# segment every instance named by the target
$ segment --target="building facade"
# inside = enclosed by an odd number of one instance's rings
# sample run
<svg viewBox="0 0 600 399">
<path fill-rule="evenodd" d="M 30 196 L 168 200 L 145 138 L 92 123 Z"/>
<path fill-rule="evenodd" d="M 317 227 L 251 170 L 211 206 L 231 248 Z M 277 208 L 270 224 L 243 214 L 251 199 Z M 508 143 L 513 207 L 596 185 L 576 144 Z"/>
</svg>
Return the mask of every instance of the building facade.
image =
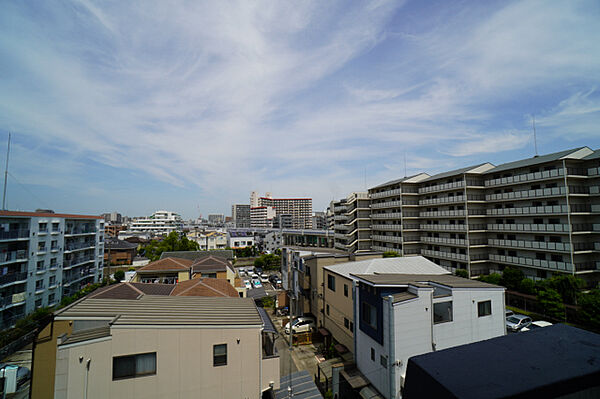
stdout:
<svg viewBox="0 0 600 399">
<path fill-rule="evenodd" d="M 102 277 L 104 246 L 104 219 L 100 216 L 76 215 L 51 213 L 0 211 L 0 265 L 2 273 L 0 280 L 0 293 L 2 303 L 0 321 L 2 329 L 12 325 L 19 319 L 40 307 L 52 306 L 60 302 L 62 297 L 72 295 L 86 285 L 100 281 Z"/>
<path fill-rule="evenodd" d="M 137 218 L 132 221 L 129 230 L 135 233 L 149 233 L 158 236 L 167 235 L 174 231 L 179 232 L 183 232 L 183 221 L 180 215 L 174 212 L 168 211 L 158 211 L 148 218 Z"/>
<path fill-rule="evenodd" d="M 258 220 L 259 209 L 264 207 L 271 208 L 275 212 L 272 217 L 266 216 L 267 219 L 272 219 L 279 215 L 291 215 L 292 223 L 291 228 L 298 229 L 308 229 L 312 228 L 312 198 L 273 198 L 269 192 L 263 197 L 259 197 L 256 192 L 252 192 L 250 198 L 251 204 L 251 227 L 269 227 L 273 225 L 265 226 L 264 222 Z M 260 211 L 262 216 L 263 211 Z"/>
<path fill-rule="evenodd" d="M 244 204 L 233 204 L 232 207 L 232 219 L 234 223 L 236 228 L 250 228 L 250 205 Z"/>
<path fill-rule="evenodd" d="M 371 251 L 371 223 L 370 200 L 368 192 L 357 192 L 351 194 L 346 198 L 334 203 L 334 226 L 335 248 L 349 252 L 354 253 Z"/>
<path fill-rule="evenodd" d="M 392 250 L 404 255 L 422 255 L 450 270 L 465 269 L 471 277 L 501 271 L 508 266 L 521 269 L 526 277 L 536 280 L 547 278 L 553 273 L 573 274 L 585 279 L 592 285 L 600 281 L 600 152 L 583 147 L 494 166 L 486 163 L 430 176 L 422 174 L 389 182 L 370 189 L 371 207 L 371 249 L 382 251 Z"/>
</svg>

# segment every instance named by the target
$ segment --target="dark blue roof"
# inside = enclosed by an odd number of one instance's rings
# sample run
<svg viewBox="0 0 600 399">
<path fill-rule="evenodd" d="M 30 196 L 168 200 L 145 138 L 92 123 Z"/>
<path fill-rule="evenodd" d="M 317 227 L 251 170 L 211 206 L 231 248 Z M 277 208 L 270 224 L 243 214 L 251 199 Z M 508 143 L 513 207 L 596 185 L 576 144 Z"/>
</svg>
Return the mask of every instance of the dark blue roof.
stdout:
<svg viewBox="0 0 600 399">
<path fill-rule="evenodd" d="M 554 398 L 600 386 L 600 335 L 563 324 L 559 324 L 526 332 L 518 333 L 417 356 L 410 358 L 408 362 L 403 399 L 425 398 L 494 398 L 533 397 Z"/>
</svg>

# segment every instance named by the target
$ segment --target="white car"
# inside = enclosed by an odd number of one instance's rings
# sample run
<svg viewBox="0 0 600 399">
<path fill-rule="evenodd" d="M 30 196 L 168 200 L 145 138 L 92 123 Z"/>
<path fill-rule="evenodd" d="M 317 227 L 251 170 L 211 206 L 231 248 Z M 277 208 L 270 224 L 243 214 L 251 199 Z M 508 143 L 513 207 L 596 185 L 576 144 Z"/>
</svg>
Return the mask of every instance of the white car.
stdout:
<svg viewBox="0 0 600 399">
<path fill-rule="evenodd" d="M 267 283 L 269 282 L 268 275 L 264 273 L 262 275 L 261 273 L 260 280 L 262 284 Z"/>
<path fill-rule="evenodd" d="M 260 279 L 259 275 L 255 273 L 252 273 L 251 277 L 253 280 L 258 279 Z"/>
<path fill-rule="evenodd" d="M 293 320 L 293 326 L 292 328 L 294 333 L 308 332 L 316 330 L 316 324 L 314 319 L 310 317 L 300 317 Z M 290 323 L 288 322 L 285 326 L 285 333 L 290 335 Z"/>
<path fill-rule="evenodd" d="M 249 280 L 244 280 L 244 285 L 246 289 L 251 289 L 252 287 L 252 286 Z"/>
<path fill-rule="evenodd" d="M 257 279 L 253 279 L 252 282 L 253 288 L 261 288 L 262 286 L 261 281 Z"/>
</svg>

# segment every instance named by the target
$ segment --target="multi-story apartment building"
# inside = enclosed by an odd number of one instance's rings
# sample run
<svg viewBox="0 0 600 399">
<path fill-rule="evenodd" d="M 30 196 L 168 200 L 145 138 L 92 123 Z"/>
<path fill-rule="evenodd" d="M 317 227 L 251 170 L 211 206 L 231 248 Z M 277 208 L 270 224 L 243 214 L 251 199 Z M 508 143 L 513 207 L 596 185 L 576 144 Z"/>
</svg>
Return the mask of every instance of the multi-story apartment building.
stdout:
<svg viewBox="0 0 600 399">
<path fill-rule="evenodd" d="M 314 214 L 312 218 L 312 227 L 313 229 L 324 230 L 328 228 L 326 215 L 325 212 L 314 212 Z"/>
<path fill-rule="evenodd" d="M 346 198 L 334 203 L 334 226 L 335 248 L 354 253 L 371 251 L 371 240 L 370 201 L 368 192 L 356 192 L 351 194 Z"/>
<path fill-rule="evenodd" d="M 370 189 L 372 250 L 393 250 L 405 255 L 422 255 L 451 270 L 465 269 L 473 276 L 501 271 L 507 266 L 518 267 L 531 279 L 544 279 L 554 272 L 576 274 L 592 283 L 600 280 L 600 175 L 600 152 L 583 147 L 494 166 L 487 163 L 430 176 L 423 174 L 386 183 Z"/>
<path fill-rule="evenodd" d="M 183 231 L 183 220 L 179 214 L 169 211 L 158 211 L 148 218 L 137 218 L 133 220 L 130 226 L 130 231 L 137 233 L 150 233 L 159 236 L 168 234 L 174 231 L 180 232 Z"/>
<path fill-rule="evenodd" d="M 0 265 L 2 274 L 0 278 L 0 327 L 5 328 L 15 323 L 15 321 L 39 307 L 56 305 L 64 296 L 71 295 L 89 283 L 95 283 L 102 279 L 102 273 L 104 249 L 104 219 L 100 216 L 96 216 L 33 212 L 0 211 Z"/>
<path fill-rule="evenodd" d="M 212 225 L 221 225 L 225 223 L 225 216 L 222 214 L 209 214 L 208 217 L 208 223 Z"/>
<path fill-rule="evenodd" d="M 274 216 L 285 214 L 291 215 L 292 221 L 292 228 L 299 229 L 308 229 L 312 228 L 312 198 L 274 198 L 268 193 L 263 197 L 258 197 L 257 192 L 252 192 L 250 197 L 251 203 L 251 227 L 264 227 L 255 223 L 264 224 L 258 220 L 259 211 L 253 211 L 263 207 L 272 208 L 275 212 Z"/>
<path fill-rule="evenodd" d="M 234 223 L 236 228 L 250 228 L 250 205 L 244 204 L 233 204 L 232 207 L 232 219 Z"/>
<path fill-rule="evenodd" d="M 122 224 L 122 216 L 120 213 L 116 212 L 113 212 L 109 213 L 105 213 L 101 215 L 104 219 L 107 225 L 108 224 L 115 224 L 119 225 Z"/>
<path fill-rule="evenodd" d="M 250 226 L 253 228 L 273 228 L 273 220 L 276 216 L 276 212 L 274 208 L 270 206 L 260 206 L 256 207 L 250 207 Z"/>
</svg>

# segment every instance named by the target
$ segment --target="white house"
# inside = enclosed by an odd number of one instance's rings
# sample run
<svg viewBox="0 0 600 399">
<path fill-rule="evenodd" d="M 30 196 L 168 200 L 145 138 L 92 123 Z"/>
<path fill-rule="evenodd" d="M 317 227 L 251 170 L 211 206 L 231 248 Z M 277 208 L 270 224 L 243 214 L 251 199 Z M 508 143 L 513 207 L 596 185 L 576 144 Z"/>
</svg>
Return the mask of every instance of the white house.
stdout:
<svg viewBox="0 0 600 399">
<path fill-rule="evenodd" d="M 355 357 L 358 368 L 381 394 L 388 399 L 400 397 L 408 359 L 412 356 L 505 335 L 504 287 L 489 284 L 450 275 L 377 274 L 355 274 L 355 312 L 357 321 L 355 325 Z"/>
</svg>

